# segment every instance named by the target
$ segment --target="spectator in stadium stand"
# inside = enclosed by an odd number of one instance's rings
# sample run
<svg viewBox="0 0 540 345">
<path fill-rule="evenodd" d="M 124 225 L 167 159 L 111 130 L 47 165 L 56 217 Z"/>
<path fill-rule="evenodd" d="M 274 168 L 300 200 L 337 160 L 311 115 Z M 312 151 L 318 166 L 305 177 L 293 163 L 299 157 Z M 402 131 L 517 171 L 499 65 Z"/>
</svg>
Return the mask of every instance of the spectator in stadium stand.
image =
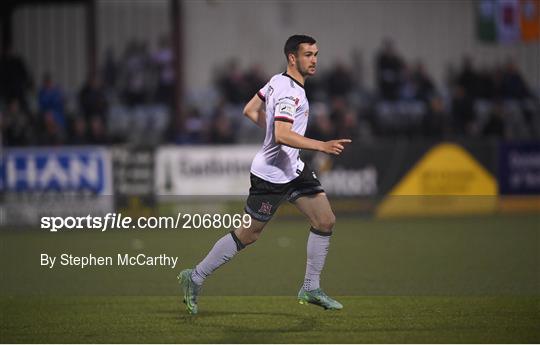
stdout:
<svg viewBox="0 0 540 345">
<path fill-rule="evenodd" d="M 462 61 L 462 66 L 460 72 L 458 72 L 457 81 L 456 79 L 457 84 L 463 88 L 466 97 L 471 99 L 473 101 L 477 99 L 481 93 L 479 88 L 480 86 L 480 80 L 479 75 L 474 68 L 473 61 L 471 57 L 465 56 Z"/>
<path fill-rule="evenodd" d="M 3 139 L 3 144 L 7 146 L 23 146 L 32 144 L 35 138 L 33 128 L 33 120 L 30 114 L 21 109 L 18 99 L 14 98 L 9 101 L 3 117 L 3 122 L 2 133 L 4 134 Z"/>
<path fill-rule="evenodd" d="M 378 53 L 376 59 L 376 83 L 378 88 L 379 96 L 385 100 L 397 100 L 399 96 L 403 66 L 403 59 L 396 53 L 393 41 L 388 38 L 383 41 L 381 50 Z"/>
<path fill-rule="evenodd" d="M 164 35 L 159 39 L 158 48 L 152 55 L 152 62 L 157 73 L 157 86 L 155 92 L 155 99 L 157 103 L 168 105 L 169 109 L 173 109 L 174 93 L 174 79 L 175 77 L 173 65 L 174 60 L 173 51 L 171 47 L 169 36 Z"/>
<path fill-rule="evenodd" d="M 504 99 L 522 100 L 529 97 L 530 93 L 526 84 L 513 59 L 509 59 L 504 66 L 503 70 L 502 85 L 502 95 Z"/>
<path fill-rule="evenodd" d="M 474 128 L 473 126 L 476 119 L 472 98 L 467 95 L 464 87 L 460 85 L 455 85 L 452 91 L 452 99 L 451 110 L 454 133 L 458 135 L 474 135 Z"/>
<path fill-rule="evenodd" d="M 350 108 L 345 111 L 342 121 L 338 125 L 335 132 L 337 137 L 345 137 L 354 139 L 358 137 L 359 128 L 358 123 L 358 118 L 357 114 L 355 110 Z"/>
<path fill-rule="evenodd" d="M 438 138 L 448 136 L 451 132 L 451 128 L 448 122 L 448 116 L 445 110 L 443 99 L 439 96 L 435 95 L 427 101 L 427 112 L 422 121 L 422 125 L 423 135 L 426 137 L 433 137 Z"/>
<path fill-rule="evenodd" d="M 225 98 L 227 102 L 237 105 L 240 105 L 244 100 L 244 90 L 246 85 L 244 75 L 240 69 L 239 62 L 235 59 L 231 59 L 227 64 L 225 70 L 221 71 L 218 75 L 217 81 L 217 86 L 221 93 Z"/>
<path fill-rule="evenodd" d="M 216 111 L 211 122 L 210 128 L 209 139 L 210 143 L 217 144 L 233 144 L 235 141 L 235 134 L 230 120 L 224 111 L 222 107 L 216 109 Z"/>
<path fill-rule="evenodd" d="M 43 125 L 39 127 L 44 129 L 44 131 L 38 131 L 39 138 L 39 142 L 44 145 L 51 145 L 56 146 L 65 144 L 66 134 L 65 127 L 62 126 L 57 122 L 53 111 L 49 110 L 42 113 L 42 116 L 41 120 Z"/>
<path fill-rule="evenodd" d="M 85 145 L 89 143 L 88 132 L 88 125 L 83 116 L 76 116 L 73 120 L 70 127 L 69 136 L 68 141 L 70 145 Z"/>
<path fill-rule="evenodd" d="M 404 62 L 401 77 L 401 81 L 399 91 L 399 100 L 410 101 L 417 100 L 418 93 L 417 80 L 413 77 L 415 77 L 412 70 L 408 64 Z"/>
<path fill-rule="evenodd" d="M 148 78 L 149 74 L 148 68 L 149 66 L 149 61 L 147 47 L 144 43 L 133 41 L 126 48 L 123 60 L 120 64 L 123 68 L 121 72 L 120 84 L 121 84 L 122 95 L 125 103 L 130 107 L 141 105 L 145 103 L 147 99 Z"/>
<path fill-rule="evenodd" d="M 339 130 L 344 126 L 346 114 L 347 114 L 349 110 L 347 102 L 345 98 L 341 97 L 334 97 L 331 101 L 330 119 L 333 124 L 334 128 L 334 132 L 333 137 L 336 137 Z"/>
<path fill-rule="evenodd" d="M 244 101 L 248 101 L 251 97 L 254 94 L 266 83 L 267 77 L 264 72 L 260 64 L 253 64 L 244 75 L 244 81 L 245 85 L 244 92 Z"/>
<path fill-rule="evenodd" d="M 416 99 L 421 100 L 428 103 L 436 94 L 436 89 L 433 82 L 431 77 L 428 73 L 422 61 L 418 61 L 415 65 L 413 72 L 413 78 L 415 82 L 416 86 Z"/>
<path fill-rule="evenodd" d="M 18 101 L 18 107 L 28 114 L 30 111 L 26 96 L 32 87 L 32 79 L 25 62 L 22 58 L 14 53 L 12 47 L 8 47 L 3 50 L 0 60 L 0 101 L 7 103 L 14 99 Z"/>
<path fill-rule="evenodd" d="M 207 132 L 206 130 L 205 123 L 202 118 L 199 110 L 195 107 L 191 107 L 188 111 L 184 124 L 184 129 L 179 139 L 181 144 L 200 144 L 205 142 Z"/>
<path fill-rule="evenodd" d="M 501 101 L 496 101 L 493 105 L 492 109 L 489 115 L 489 118 L 484 127 L 482 133 L 484 136 L 491 137 L 495 137 L 502 138 L 506 136 L 505 129 L 505 124 L 504 119 L 505 115 L 503 106 Z"/>
<path fill-rule="evenodd" d="M 104 82 L 104 85 L 108 93 L 114 93 L 116 90 L 116 86 L 118 75 L 118 66 L 114 56 L 113 48 L 109 47 L 106 51 L 103 65 L 102 70 L 102 78 Z"/>
<path fill-rule="evenodd" d="M 490 78 L 492 83 L 492 87 L 490 97 L 491 95 L 490 100 L 497 101 L 495 100 L 500 100 L 504 99 L 504 94 L 503 83 L 504 73 L 501 66 L 496 66 L 490 73 Z"/>
<path fill-rule="evenodd" d="M 478 70 L 479 93 L 478 98 L 485 100 L 491 100 L 495 98 L 495 80 L 497 72 L 497 69 L 492 69 L 486 66 L 485 66 Z"/>
<path fill-rule="evenodd" d="M 323 102 L 319 103 L 315 103 L 312 108 L 310 116 L 312 116 L 312 120 L 309 122 L 308 127 L 306 132 L 306 136 L 317 140 L 326 141 L 332 140 L 336 131 L 330 119 L 327 106 Z"/>
<path fill-rule="evenodd" d="M 79 92 L 79 107 L 83 117 L 83 120 L 89 130 L 89 139 L 90 143 L 103 143 L 105 134 L 104 130 L 106 122 L 108 110 L 108 102 L 105 89 L 100 78 L 96 75 L 91 75 L 87 80 Z"/>
<path fill-rule="evenodd" d="M 352 78 L 353 72 L 341 61 L 336 61 L 331 69 L 328 73 L 326 77 L 326 85 L 327 93 L 331 98 L 336 97 L 347 97 L 352 90 L 354 86 L 354 82 Z"/>
<path fill-rule="evenodd" d="M 50 74 L 46 73 L 43 78 L 42 85 L 38 93 L 38 101 L 39 111 L 47 129 L 48 134 L 45 141 L 52 140 L 51 144 L 58 144 L 63 140 L 66 128 L 66 122 L 64 110 L 64 95 L 60 87 L 54 83 Z"/>
</svg>

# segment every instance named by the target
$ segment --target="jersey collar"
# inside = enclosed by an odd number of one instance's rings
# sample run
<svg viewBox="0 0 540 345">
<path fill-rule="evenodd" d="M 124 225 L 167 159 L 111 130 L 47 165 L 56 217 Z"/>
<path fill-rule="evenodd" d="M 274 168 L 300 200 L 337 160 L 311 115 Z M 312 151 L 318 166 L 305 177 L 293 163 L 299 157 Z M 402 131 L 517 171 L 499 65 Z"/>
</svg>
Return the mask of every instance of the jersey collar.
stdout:
<svg viewBox="0 0 540 345">
<path fill-rule="evenodd" d="M 303 85 L 298 81 L 288 74 L 286 73 L 288 72 L 284 72 L 283 74 L 282 72 L 282 75 L 288 77 L 297 84 L 301 87 L 304 88 L 304 85 Z"/>
</svg>

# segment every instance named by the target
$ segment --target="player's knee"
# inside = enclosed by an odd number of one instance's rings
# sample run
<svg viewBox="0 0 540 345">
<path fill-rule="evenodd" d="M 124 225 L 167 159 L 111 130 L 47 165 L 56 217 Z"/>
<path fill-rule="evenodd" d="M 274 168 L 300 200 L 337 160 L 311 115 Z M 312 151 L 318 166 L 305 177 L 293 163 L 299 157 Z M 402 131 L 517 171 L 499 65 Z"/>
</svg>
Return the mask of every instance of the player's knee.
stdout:
<svg viewBox="0 0 540 345">
<path fill-rule="evenodd" d="M 336 217 L 333 213 L 330 213 L 323 215 L 316 220 L 313 225 L 313 227 L 321 231 L 326 232 L 332 232 L 333 229 L 336 221 Z"/>
</svg>

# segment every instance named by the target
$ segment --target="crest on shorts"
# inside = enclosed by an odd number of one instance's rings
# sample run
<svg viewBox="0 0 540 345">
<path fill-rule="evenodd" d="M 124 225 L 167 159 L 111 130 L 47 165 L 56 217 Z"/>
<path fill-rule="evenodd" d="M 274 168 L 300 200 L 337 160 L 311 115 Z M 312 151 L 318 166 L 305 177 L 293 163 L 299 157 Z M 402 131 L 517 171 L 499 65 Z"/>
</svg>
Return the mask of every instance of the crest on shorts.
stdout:
<svg viewBox="0 0 540 345">
<path fill-rule="evenodd" d="M 268 202 L 262 202 L 261 205 L 260 210 L 259 208 L 258 213 L 270 215 L 271 213 L 272 205 Z"/>
</svg>

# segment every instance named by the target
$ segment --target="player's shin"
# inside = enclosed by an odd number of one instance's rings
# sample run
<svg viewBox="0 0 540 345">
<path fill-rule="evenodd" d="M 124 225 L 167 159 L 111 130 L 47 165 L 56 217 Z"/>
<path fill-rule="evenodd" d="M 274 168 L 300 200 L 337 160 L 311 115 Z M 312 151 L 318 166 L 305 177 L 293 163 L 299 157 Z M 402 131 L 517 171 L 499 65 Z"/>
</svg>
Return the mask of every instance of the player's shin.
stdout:
<svg viewBox="0 0 540 345">
<path fill-rule="evenodd" d="M 207 255 L 194 269 L 191 276 L 193 282 L 198 285 L 202 285 L 205 279 L 217 269 L 230 260 L 242 249 L 245 247 L 235 234 L 234 231 L 232 231 L 218 240 Z"/>
<path fill-rule="evenodd" d="M 313 228 L 311 228 L 307 244 L 307 259 L 305 277 L 303 287 L 304 290 L 309 291 L 317 289 L 320 287 L 320 276 L 324 266 L 330 243 L 331 232 L 323 232 Z"/>
</svg>

